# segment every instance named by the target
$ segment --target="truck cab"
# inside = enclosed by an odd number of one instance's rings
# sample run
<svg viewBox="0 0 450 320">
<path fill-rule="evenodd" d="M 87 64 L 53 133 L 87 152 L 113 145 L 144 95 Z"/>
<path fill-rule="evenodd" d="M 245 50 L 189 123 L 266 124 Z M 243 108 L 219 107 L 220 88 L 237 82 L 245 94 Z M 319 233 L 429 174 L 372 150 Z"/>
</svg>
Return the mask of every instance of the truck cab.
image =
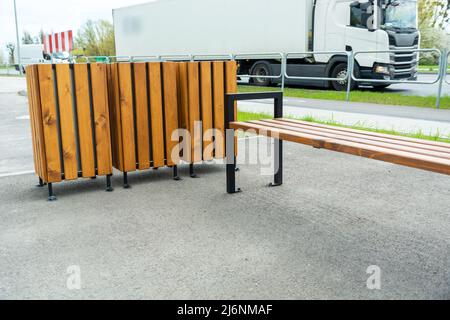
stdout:
<svg viewBox="0 0 450 320">
<path fill-rule="evenodd" d="M 310 35 L 311 35 L 309 50 L 314 52 L 333 51 L 338 52 L 351 51 L 355 52 L 364 51 L 383 51 L 402 50 L 395 53 L 360 53 L 355 58 L 355 68 L 354 73 L 357 78 L 367 79 L 367 82 L 352 83 L 353 89 L 359 85 L 370 85 L 377 88 L 387 87 L 390 83 L 370 82 L 371 79 L 382 80 L 417 80 L 419 54 L 413 50 L 419 49 L 420 35 L 418 28 L 418 9 L 417 0 L 314 0 L 313 4 Z M 293 84 L 331 87 L 337 90 L 345 90 L 347 86 L 347 69 L 348 59 L 346 55 L 340 54 L 315 54 L 312 56 L 288 61 L 287 71 L 290 76 L 314 76 L 326 78 L 342 78 L 342 81 L 323 81 L 290 79 L 286 80 L 286 84 Z M 252 66 L 247 65 L 249 72 L 253 75 L 279 74 L 280 67 L 273 61 L 266 61 L 266 66 L 260 60 Z M 251 81 L 256 84 L 265 85 L 279 82 L 279 80 L 270 80 L 266 78 L 255 78 Z"/>
<path fill-rule="evenodd" d="M 405 79 L 412 80 L 417 79 L 418 53 L 410 50 L 418 50 L 420 38 L 418 29 L 417 16 L 417 0 L 371 0 L 349 1 L 338 0 L 334 1 L 318 0 L 315 4 L 315 23 L 314 30 L 319 32 L 314 32 L 314 51 L 378 51 L 401 50 L 403 52 L 395 53 L 361 54 L 356 56 L 356 68 L 359 78 L 367 79 L 396 80 Z M 328 63 L 333 57 L 317 56 L 316 61 L 320 63 Z"/>
</svg>

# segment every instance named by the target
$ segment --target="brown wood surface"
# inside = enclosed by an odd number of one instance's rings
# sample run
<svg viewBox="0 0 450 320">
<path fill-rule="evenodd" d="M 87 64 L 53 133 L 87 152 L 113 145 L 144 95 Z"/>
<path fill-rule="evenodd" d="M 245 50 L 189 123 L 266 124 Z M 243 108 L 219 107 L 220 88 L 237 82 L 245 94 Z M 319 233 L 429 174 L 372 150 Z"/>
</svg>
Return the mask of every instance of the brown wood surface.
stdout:
<svg viewBox="0 0 450 320">
<path fill-rule="evenodd" d="M 107 80 L 106 65 L 98 63 L 99 64 L 92 64 L 91 67 L 92 94 L 93 100 L 93 110 L 95 129 L 95 139 L 97 162 L 97 173 L 99 176 L 112 174 L 112 163 L 110 129 L 108 97 L 108 85 Z"/>
<path fill-rule="evenodd" d="M 293 130 L 288 130 L 267 125 L 267 123 L 260 124 L 253 122 L 232 122 L 231 127 L 238 130 L 253 130 L 260 134 L 277 138 L 282 140 L 294 142 L 312 146 L 316 148 L 320 148 L 359 156 L 406 166 L 426 170 L 450 175 L 450 160 L 439 157 L 430 156 L 417 153 L 366 144 L 357 142 L 341 140 L 334 138 L 325 137 L 321 135 L 304 133 Z"/>
<path fill-rule="evenodd" d="M 224 62 L 219 61 L 215 61 L 213 64 L 213 103 L 214 123 L 214 127 L 216 132 L 215 137 L 215 159 L 223 159 L 225 155 L 225 120 L 224 116 L 225 92 L 225 83 Z"/>
<path fill-rule="evenodd" d="M 188 62 L 178 62 L 178 98 L 179 110 L 178 114 L 179 118 L 179 125 L 180 129 L 185 129 L 184 134 L 186 137 L 183 136 L 183 141 L 187 140 L 187 133 L 189 130 L 189 98 L 188 75 Z M 186 148 L 183 148 L 181 156 L 183 161 L 187 162 L 191 162 L 191 148 L 186 145 Z M 189 142 L 190 145 L 190 139 Z"/>
<path fill-rule="evenodd" d="M 177 87 L 177 67 L 176 63 L 170 62 L 163 63 L 164 103 L 165 134 L 166 144 L 166 158 L 167 166 L 173 166 L 178 164 L 180 160 L 179 153 L 179 144 L 178 131 L 179 127 L 178 122 L 178 105 L 177 98 L 178 100 Z"/>
<path fill-rule="evenodd" d="M 92 123 L 90 94 L 89 89 L 88 71 L 87 64 L 75 64 L 74 67 L 75 92 L 76 96 L 76 104 L 79 140 L 80 154 L 82 177 L 88 178 L 96 176 L 95 168 L 94 147 Z"/>
<path fill-rule="evenodd" d="M 110 113 L 112 137 L 112 145 L 113 163 L 114 167 L 123 172 L 125 170 L 124 166 L 123 145 L 122 130 L 121 109 L 120 94 L 119 75 L 118 66 L 117 62 L 112 64 L 108 65 L 109 88 L 110 105 Z"/>
<path fill-rule="evenodd" d="M 35 122 L 36 117 L 34 113 L 35 105 L 33 96 L 34 94 L 31 83 L 33 75 L 32 66 L 30 65 L 25 68 L 26 72 L 26 79 L 28 99 L 29 110 L 30 120 L 30 125 L 32 136 L 33 157 L 34 163 L 35 173 L 39 176 L 41 176 L 40 163 L 38 158 L 37 141 L 37 136 Z"/>
<path fill-rule="evenodd" d="M 309 122 L 292 119 L 288 119 L 282 118 L 281 120 L 288 122 L 291 122 L 296 124 L 300 124 L 316 128 L 326 128 L 331 130 L 338 131 L 344 133 L 354 133 L 360 135 L 364 135 L 369 137 L 380 138 L 400 141 L 401 143 L 408 142 L 419 144 L 423 147 L 428 146 L 432 148 L 437 147 L 445 148 L 446 149 L 450 149 L 450 144 L 442 142 L 433 141 L 417 139 L 406 137 L 392 135 L 354 129 L 349 128 L 337 127 Z"/>
<path fill-rule="evenodd" d="M 58 92 L 61 135 L 62 148 L 63 152 L 64 170 L 64 176 L 65 180 L 74 180 L 78 178 L 77 152 L 75 127 L 74 125 L 75 121 L 73 109 L 73 96 L 71 79 L 70 68 L 68 64 L 56 64 L 57 88 Z"/>
<path fill-rule="evenodd" d="M 52 183 L 62 181 L 61 163 L 60 159 L 58 127 L 55 94 L 54 81 L 52 65 L 42 64 L 38 65 L 39 81 L 39 87 L 41 102 L 41 106 L 43 126 L 43 131 L 45 143 L 45 148 L 47 175 L 47 182 Z"/>
<path fill-rule="evenodd" d="M 200 95 L 199 72 L 199 62 L 192 62 L 188 64 L 188 79 L 189 101 L 189 130 L 191 137 L 191 156 L 190 163 L 196 163 L 202 161 L 202 141 L 200 103 Z"/>
<path fill-rule="evenodd" d="M 38 175 L 46 182 L 48 182 L 47 169 L 45 150 L 45 145 L 42 115 L 41 108 L 40 95 L 40 91 L 37 65 L 30 66 L 30 76 L 31 98 L 31 102 L 32 112 L 30 115 L 30 120 L 34 123 L 36 148 L 38 165 Z"/>
<path fill-rule="evenodd" d="M 157 168 L 165 166 L 165 140 L 163 110 L 162 85 L 161 78 L 161 63 L 157 62 L 148 63 L 149 73 L 150 102 L 152 147 L 152 155 L 153 167 Z"/>
<path fill-rule="evenodd" d="M 432 155 L 445 158 L 450 159 L 450 149 L 438 146 L 433 147 L 422 143 L 425 140 L 419 140 L 415 142 L 405 141 L 398 139 L 391 139 L 389 135 L 377 137 L 370 136 L 361 131 L 361 133 L 350 133 L 334 130 L 333 127 L 326 128 L 318 127 L 319 128 L 305 125 L 301 122 L 294 122 L 275 119 L 277 120 L 261 120 L 261 123 L 271 126 L 273 125 L 279 127 L 283 126 L 283 128 L 293 130 L 300 132 L 311 133 L 324 136 L 325 137 L 331 137 L 349 141 L 357 141 L 369 144 L 383 146 L 395 149 L 409 151 L 415 150 L 414 152 L 428 155 Z"/>
<path fill-rule="evenodd" d="M 136 160 L 135 137 L 134 120 L 133 99 L 132 84 L 131 63 L 118 63 L 120 95 L 120 107 L 122 135 L 123 161 L 123 172 L 131 172 L 136 171 Z"/>
<path fill-rule="evenodd" d="M 137 135 L 138 157 L 138 166 L 140 170 L 145 170 L 150 168 L 150 147 L 149 124 L 148 102 L 147 87 L 147 78 L 146 63 L 135 63 L 134 66 L 135 100 L 136 106 L 136 125 Z"/>
<path fill-rule="evenodd" d="M 203 160 L 208 161 L 213 160 L 214 156 L 213 131 L 212 133 L 213 125 L 213 118 L 212 95 L 212 77 L 211 62 L 204 61 L 200 63 L 201 93 L 201 108 L 202 120 L 203 142 Z"/>
</svg>

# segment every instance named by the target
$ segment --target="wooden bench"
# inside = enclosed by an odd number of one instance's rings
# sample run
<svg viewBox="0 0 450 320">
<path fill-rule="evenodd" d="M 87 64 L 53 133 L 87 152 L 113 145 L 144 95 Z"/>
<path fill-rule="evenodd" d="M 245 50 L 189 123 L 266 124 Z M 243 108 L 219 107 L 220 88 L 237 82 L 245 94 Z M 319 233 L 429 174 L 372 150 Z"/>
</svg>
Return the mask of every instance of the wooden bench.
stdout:
<svg viewBox="0 0 450 320">
<path fill-rule="evenodd" d="M 275 139 L 275 168 L 278 168 L 271 186 L 280 186 L 283 182 L 283 163 L 282 159 L 283 147 L 283 141 L 293 142 L 311 146 L 320 149 L 325 149 L 372 159 L 439 173 L 450 175 L 450 144 L 435 142 L 377 133 L 330 126 L 283 118 L 283 94 L 279 92 L 270 92 L 268 93 L 242 94 L 233 94 L 227 95 L 226 121 L 227 135 L 227 192 L 231 194 L 241 191 L 235 187 L 235 172 L 236 158 L 234 154 L 234 140 L 235 130 L 252 131 Z M 274 99 L 275 103 L 274 114 L 274 119 L 268 120 L 241 122 L 234 121 L 234 109 L 233 105 L 237 100 Z"/>
</svg>

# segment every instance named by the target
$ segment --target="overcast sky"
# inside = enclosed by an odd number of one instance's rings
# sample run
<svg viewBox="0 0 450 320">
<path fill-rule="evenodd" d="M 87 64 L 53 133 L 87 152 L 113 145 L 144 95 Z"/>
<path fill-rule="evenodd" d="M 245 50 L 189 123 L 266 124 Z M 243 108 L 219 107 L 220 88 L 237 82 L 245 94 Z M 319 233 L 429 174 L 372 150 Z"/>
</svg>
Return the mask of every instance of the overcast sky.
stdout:
<svg viewBox="0 0 450 320">
<path fill-rule="evenodd" d="M 79 0 L 72 1 L 59 0 L 16 0 L 19 24 L 19 32 L 21 36 L 24 30 L 29 31 L 33 36 L 37 35 L 41 28 L 46 32 L 54 32 L 70 30 L 76 31 L 86 20 L 90 19 L 94 20 L 105 19 L 112 21 L 112 9 L 142 3 L 149 2 L 149 0 Z M 0 0 L 0 46 L 1 50 L 5 50 L 6 43 L 11 42 L 15 42 L 15 28 L 13 0 Z"/>
</svg>

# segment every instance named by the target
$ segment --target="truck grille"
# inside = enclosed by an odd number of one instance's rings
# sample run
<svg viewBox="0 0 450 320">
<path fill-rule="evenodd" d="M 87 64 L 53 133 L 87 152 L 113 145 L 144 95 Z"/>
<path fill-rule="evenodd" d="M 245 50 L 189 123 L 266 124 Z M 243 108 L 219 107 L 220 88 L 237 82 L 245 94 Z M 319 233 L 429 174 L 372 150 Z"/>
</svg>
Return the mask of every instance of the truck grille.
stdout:
<svg viewBox="0 0 450 320">
<path fill-rule="evenodd" d="M 390 59 L 393 67 L 394 73 L 394 79 L 407 79 L 412 78 L 417 76 L 417 69 L 419 57 L 419 53 L 410 50 L 417 50 L 419 42 L 419 36 L 415 37 L 413 42 L 408 44 L 410 46 L 401 45 L 397 44 L 395 39 L 396 38 L 390 35 L 389 37 L 390 45 L 390 50 L 395 50 L 397 51 L 402 50 L 399 52 L 391 53 Z"/>
</svg>

